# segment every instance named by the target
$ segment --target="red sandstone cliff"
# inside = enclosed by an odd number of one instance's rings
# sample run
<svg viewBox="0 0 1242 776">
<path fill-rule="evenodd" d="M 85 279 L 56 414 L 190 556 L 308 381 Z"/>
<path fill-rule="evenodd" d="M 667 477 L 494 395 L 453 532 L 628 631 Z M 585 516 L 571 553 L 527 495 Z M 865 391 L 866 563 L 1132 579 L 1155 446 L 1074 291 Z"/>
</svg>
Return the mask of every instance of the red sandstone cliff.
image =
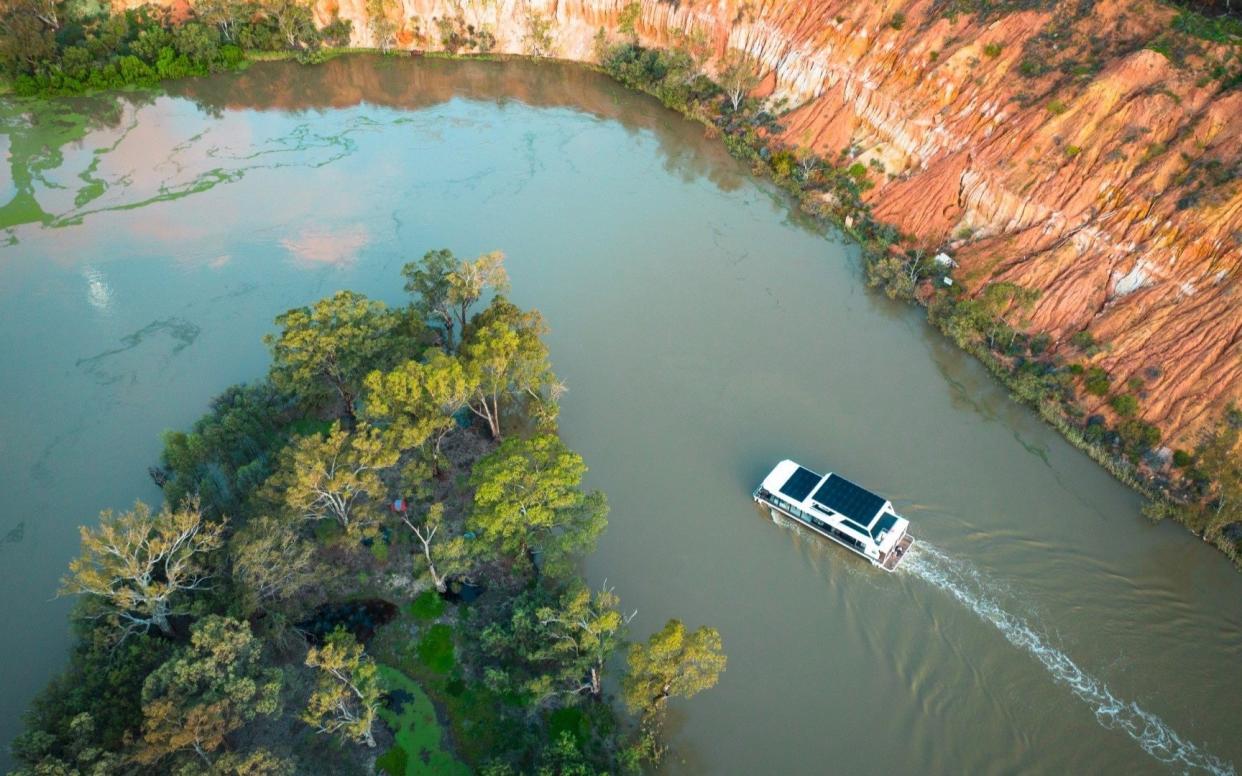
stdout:
<svg viewBox="0 0 1242 776">
<path fill-rule="evenodd" d="M 1108 370 L 1117 386 L 1138 375 L 1146 381 L 1140 415 L 1161 427 L 1167 440 L 1185 447 L 1231 401 L 1242 400 L 1242 302 L 1237 285 L 1242 248 L 1242 90 L 1223 91 L 1208 69 L 1228 48 L 1169 34 L 1174 11 L 1151 2 L 1044 2 L 1045 11 L 946 15 L 947 0 L 893 0 L 882 2 L 779 0 L 642 0 L 636 29 L 643 43 L 668 46 L 680 32 L 706 32 L 719 54 L 727 48 L 746 50 L 767 70 L 764 89 L 793 109 L 783 119 L 787 141 L 833 155 L 852 144 L 862 162 L 883 165 L 868 198 L 877 214 L 928 247 L 951 246 L 959 282 L 975 291 L 991 280 L 1009 280 L 1042 293 L 1020 325 L 1050 332 L 1063 350 L 1072 334 L 1085 328 L 1108 346 L 1091 360 Z M 598 29 L 614 30 L 627 0 L 386 0 L 387 16 L 398 25 L 401 48 L 439 48 L 436 18 L 457 18 L 494 34 L 499 52 L 527 53 L 530 15 L 548 19 L 554 57 L 590 61 Z M 364 0 L 316 0 L 316 15 L 323 24 L 336 13 L 352 21 L 356 45 L 373 45 Z M 1144 47 L 1155 42 L 1181 62 Z"/>
</svg>

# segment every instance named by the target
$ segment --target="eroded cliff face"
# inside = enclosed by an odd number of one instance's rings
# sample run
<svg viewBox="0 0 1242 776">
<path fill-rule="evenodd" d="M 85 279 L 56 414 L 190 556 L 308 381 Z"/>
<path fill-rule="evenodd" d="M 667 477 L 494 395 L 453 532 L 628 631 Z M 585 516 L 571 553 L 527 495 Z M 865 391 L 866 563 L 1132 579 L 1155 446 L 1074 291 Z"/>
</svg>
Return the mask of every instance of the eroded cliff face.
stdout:
<svg viewBox="0 0 1242 776">
<path fill-rule="evenodd" d="M 957 280 L 972 292 L 997 279 L 1041 291 L 1032 308 L 1011 313 L 1011 321 L 1031 331 L 1048 331 L 1065 354 L 1084 360 L 1067 342 L 1071 334 L 1088 329 L 1106 348 L 1087 360 L 1106 369 L 1117 387 L 1138 376 L 1144 383 L 1140 415 L 1161 427 L 1168 444 L 1192 447 L 1196 432 L 1215 421 L 1226 404 L 1242 399 L 1242 301 L 1237 287 L 1242 248 L 1242 90 L 1225 91 L 1207 73 L 1229 50 L 1211 43 L 1172 52 L 1178 63 L 1148 47 L 1187 48 L 1166 39 L 1175 11 L 1151 2 L 1026 2 L 1043 9 L 991 14 L 946 14 L 946 0 L 892 0 L 887 3 L 790 0 L 642 0 L 635 28 L 641 43 L 668 47 L 688 33 L 707 37 L 718 56 L 728 49 L 745 50 L 766 69 L 761 93 L 790 110 L 782 119 L 786 141 L 835 157 L 842 148 L 870 167 L 876 186 L 866 194 L 876 213 L 928 249 L 948 246 L 958 263 Z M 453 19 L 493 33 L 497 52 L 530 53 L 532 20 L 546 20 L 552 56 L 590 62 L 601 27 L 613 37 L 628 0 L 386 0 L 386 15 L 396 26 L 396 46 L 409 49 L 440 49 L 439 19 Z M 353 22 L 355 45 L 375 46 L 365 0 L 316 0 L 315 13 L 321 25 L 337 14 Z"/>
</svg>

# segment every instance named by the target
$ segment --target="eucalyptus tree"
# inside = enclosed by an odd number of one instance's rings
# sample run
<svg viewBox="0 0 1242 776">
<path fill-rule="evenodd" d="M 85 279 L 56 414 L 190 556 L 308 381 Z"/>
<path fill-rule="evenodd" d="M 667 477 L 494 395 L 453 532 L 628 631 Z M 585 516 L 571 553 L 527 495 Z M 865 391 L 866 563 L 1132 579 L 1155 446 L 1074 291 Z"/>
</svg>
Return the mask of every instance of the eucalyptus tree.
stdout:
<svg viewBox="0 0 1242 776">
<path fill-rule="evenodd" d="M 194 625 L 189 645 L 182 648 L 148 677 L 143 685 L 142 698 L 144 717 L 142 739 L 135 759 L 150 766 L 177 752 L 192 752 L 208 765 L 212 764 L 211 754 L 223 746 L 227 736 L 258 716 L 274 714 L 278 709 L 283 675 L 279 669 L 265 667 L 262 661 L 262 642 L 254 638 L 247 623 L 217 615 L 210 615 Z"/>
<path fill-rule="evenodd" d="M 335 395 L 342 405 L 342 411 L 351 423 L 355 420 L 354 405 L 364 378 L 393 349 L 390 337 L 401 320 L 388 312 L 383 304 L 351 291 L 341 291 L 310 306 L 292 309 L 279 316 L 275 321 L 281 328 L 279 335 L 267 335 L 264 340 L 272 354 L 271 378 L 278 387 L 306 401 Z"/>
<path fill-rule="evenodd" d="M 301 536 L 288 522 L 267 516 L 261 516 L 251 520 L 230 539 L 229 548 L 233 577 L 247 593 L 246 605 L 249 610 L 264 609 L 277 606 L 320 584 L 332 576 L 332 571 L 317 560 L 314 545 Z"/>
<path fill-rule="evenodd" d="M 474 318 L 463 342 L 462 357 L 467 377 L 475 386 L 474 394 L 468 405 L 473 413 L 485 421 L 493 438 L 502 439 L 502 415 L 510 405 L 519 400 L 530 400 L 536 403 L 536 415 L 543 413 L 555 416 L 555 402 L 562 390 L 550 368 L 547 348 L 540 337 L 547 331 L 542 316 L 536 311 L 523 311 L 498 295 L 487 308 Z"/>
<path fill-rule="evenodd" d="M 223 544 L 224 523 L 205 520 L 197 499 L 190 498 L 174 511 L 166 504 L 158 513 L 139 500 L 132 510 L 119 514 L 107 509 L 100 514 L 98 528 L 84 526 L 80 529 L 82 554 L 70 563 L 68 575 L 63 579 L 60 593 L 82 595 L 89 597 L 88 617 L 105 621 L 117 630 L 120 640 L 135 632 L 148 632 L 153 626 L 166 635 L 174 633 L 169 617 L 190 612 L 187 593 L 206 588 L 213 573 L 207 556 Z"/>
<path fill-rule="evenodd" d="M 452 252 L 446 248 L 426 252 L 421 260 L 410 262 L 404 265 L 401 272 L 406 281 L 404 289 L 414 296 L 414 305 L 425 317 L 441 325 L 445 331 L 445 348 L 451 350 L 453 345 L 453 332 L 455 324 L 454 307 L 449 298 L 450 288 L 449 276 L 457 268 L 457 262 Z"/>
<path fill-rule="evenodd" d="M 489 290 L 497 294 L 507 293 L 509 286 L 508 276 L 504 266 L 504 254 L 498 250 L 481 255 L 472 261 L 461 261 L 449 276 L 449 301 L 454 307 L 459 324 L 464 330 L 469 319 L 470 310 L 482 297 Z"/>
<path fill-rule="evenodd" d="M 607 504 L 602 492 L 583 493 L 581 483 L 586 467 L 581 457 L 567 448 L 556 435 L 544 434 L 529 439 L 511 438 L 476 463 L 471 480 L 474 490 L 474 503 L 466 525 L 479 535 L 479 541 L 501 555 L 516 559 L 526 558 L 537 572 L 535 557 L 540 555 L 544 570 L 557 574 L 572 568 L 573 557 L 592 550 L 606 524 Z"/>
<path fill-rule="evenodd" d="M 445 518 L 444 505 L 436 502 L 428 508 L 421 521 L 416 522 L 407 515 L 402 515 L 402 520 L 412 532 L 421 546 L 428 572 L 437 591 L 443 593 L 447 591 L 448 582 L 451 577 L 467 572 L 470 567 L 470 557 L 464 537 L 450 535 L 450 527 Z"/>
<path fill-rule="evenodd" d="M 438 471 L 443 439 L 457 424 L 456 415 L 467 406 L 476 392 L 476 385 L 459 359 L 438 350 L 431 353 L 424 362 L 410 360 L 388 372 L 372 372 L 366 379 L 366 416 L 372 420 L 385 425 L 387 432 L 401 450 L 408 450 L 430 443 L 432 460 Z"/>
<path fill-rule="evenodd" d="M 622 683 L 623 700 L 629 709 L 649 717 L 662 711 L 670 697 L 688 698 L 714 686 L 725 669 L 726 661 L 719 632 L 705 625 L 694 632 L 688 632 L 680 620 L 670 619 L 661 630 L 651 635 L 646 642 L 633 644 L 628 655 L 628 672 Z"/>
<path fill-rule="evenodd" d="M 416 308 L 427 318 L 441 325 L 445 331 L 445 349 L 451 351 L 454 346 L 454 329 L 459 327 L 463 332 L 469 321 L 471 309 L 489 290 L 500 295 L 506 292 L 509 285 L 502 252 L 495 251 L 481 255 L 473 260 L 458 260 L 449 249 L 428 251 L 419 261 L 407 263 L 401 271 L 406 280 L 405 290 L 414 295 Z"/>
<path fill-rule="evenodd" d="M 336 422 L 325 435 L 311 434 L 297 438 L 283 451 L 281 467 L 266 485 L 268 497 L 282 501 L 298 517 L 308 521 L 335 520 L 348 534 L 377 522 L 378 505 L 385 500 L 386 488 L 380 474 L 398 463 L 400 452 L 389 445 L 378 430 L 364 424 L 352 433 Z"/>
<path fill-rule="evenodd" d="M 318 669 L 315 688 L 301 718 L 319 732 L 327 734 L 339 734 L 348 741 L 365 742 L 369 748 L 376 745 L 373 729 L 378 713 L 382 691 L 376 664 L 352 635 L 342 629 L 338 629 L 328 636 L 323 646 L 311 648 L 306 658 L 305 665 Z"/>
<path fill-rule="evenodd" d="M 732 48 L 726 53 L 719 76 L 720 85 L 729 99 L 733 112 L 737 112 L 751 91 L 757 87 L 759 82 L 759 67 L 755 59 L 745 52 Z"/>
<path fill-rule="evenodd" d="M 582 582 L 577 580 L 561 594 L 553 605 L 540 607 L 534 616 L 546 635 L 542 654 L 559 666 L 558 690 L 571 695 L 588 695 L 598 699 L 602 693 L 602 677 L 605 665 L 617 648 L 623 643 L 626 628 L 637 612 L 624 615 L 619 609 L 619 599 L 607 583 L 597 592 L 593 592 Z"/>
</svg>

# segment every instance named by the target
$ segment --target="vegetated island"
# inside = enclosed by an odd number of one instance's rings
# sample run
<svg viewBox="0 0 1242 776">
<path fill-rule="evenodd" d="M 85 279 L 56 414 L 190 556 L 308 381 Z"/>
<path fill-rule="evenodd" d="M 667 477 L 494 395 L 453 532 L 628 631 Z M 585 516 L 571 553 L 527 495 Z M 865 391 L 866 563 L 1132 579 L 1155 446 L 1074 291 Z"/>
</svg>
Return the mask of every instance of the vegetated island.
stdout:
<svg viewBox="0 0 1242 776">
<path fill-rule="evenodd" d="M 714 686 L 726 663 L 719 632 L 671 620 L 644 642 L 626 645 L 627 630 L 637 612 L 625 612 L 612 588 L 590 589 L 576 569 L 606 526 L 606 497 L 581 487 L 586 464 L 557 437 L 558 382 L 550 367 L 542 316 L 506 300 L 507 279 L 500 252 L 465 261 L 438 249 L 402 269 L 413 302 L 395 309 L 347 290 L 278 316 L 267 379 L 226 390 L 189 432 L 166 431 L 161 463 L 149 472 L 163 491 L 165 504 L 101 513 L 98 524 L 81 528 L 82 549 L 64 579 L 62 593 L 79 597 L 72 616 L 76 637 L 68 669 L 36 698 L 13 748 L 20 774 L 220 774 L 262 776 L 297 773 L 586 774 L 634 772 L 662 758 L 661 719 L 668 702 Z M 626 668 L 617 683 L 606 680 L 622 649 Z M 629 715 L 614 706 L 614 686 Z"/>
<path fill-rule="evenodd" d="M 70 94 L 243 68 L 252 60 L 291 57 L 310 64 L 365 44 L 368 50 L 489 57 L 501 52 L 538 58 L 563 55 L 590 64 L 719 133 L 731 153 L 791 193 L 804 213 L 851 235 L 863 248 L 867 283 L 889 296 L 925 306 L 930 322 L 987 366 L 1012 392 L 1110 472 L 1151 499 L 1144 512 L 1154 520 L 1173 517 L 1242 565 L 1242 411 L 1230 403 L 1227 376 L 1187 399 L 1170 400 L 1209 378 L 1173 380 L 1158 361 L 1174 352 L 1138 330 L 1140 315 L 1128 314 L 1131 330 L 1079 321 L 1069 332 L 1042 287 L 994 275 L 1003 266 L 1047 279 L 1061 276 L 1033 267 L 1045 257 L 1061 262 L 1060 243 L 1025 247 L 1005 261 L 1012 237 L 969 228 L 906 234 L 889 222 L 905 205 L 920 176 L 888 172 L 879 147 L 866 150 L 851 142 L 832 154 L 804 141 L 825 109 L 847 114 L 854 107 L 827 108 L 815 101 L 797 107 L 767 96 L 781 86 L 772 59 L 818 23 L 830 39 L 876 28 L 874 48 L 887 52 L 892 42 L 926 57 L 905 65 L 958 86 L 959 101 L 1014 77 L 1046 98 L 1047 118 L 1079 134 L 1067 98 L 1108 75 L 1108 87 L 1130 88 L 1105 71 L 1109 57 L 1153 67 L 1161 56 L 1183 81 L 1215 92 L 1195 92 L 1205 111 L 1225 102 L 1242 82 L 1242 21 L 1226 2 L 1190 0 L 1173 7 L 1146 2 L 1109 41 L 1096 34 L 1090 3 L 951 2 L 893 12 L 861 6 L 816 9 L 821 19 L 785 17 L 779 3 L 767 9 L 741 5 L 735 17 L 691 3 L 628 2 L 602 9 L 568 9 L 564 20 L 533 10 L 503 19 L 489 3 L 444 15 L 417 13 L 401 18 L 394 0 L 372 0 L 353 6 L 292 0 L 183 0 L 116 10 L 89 0 L 12 0 L 0 13 L 0 65 L 12 90 L 25 95 Z M 1238 171 L 1218 158 L 1220 138 L 1172 160 L 1169 142 L 1151 142 L 1141 154 L 1126 151 L 1134 140 L 1128 131 L 1106 155 L 1071 141 L 1057 156 L 1055 180 L 1086 158 L 1122 167 L 1106 173 L 1127 186 L 1166 162 L 1178 168 L 1159 175 L 1177 200 L 1177 217 L 1228 198 Z M 1169 434 L 1159 425 L 1173 403 L 1200 419 Z M 882 219 L 873 214 L 874 194 L 891 190 L 898 194 Z M 1177 318 L 1188 339 L 1206 341 L 1192 312 Z M 1005 104 L 1024 117 L 1039 100 L 1023 92 Z M 851 44 L 827 44 L 826 55 L 871 56 Z M 1205 344 L 1217 360 L 1212 375 L 1230 369 L 1219 342 Z M 962 269 L 941 248 L 970 259 Z M 1139 91 L 1131 101 L 1147 103 L 1150 90 Z M 965 31 L 945 37 L 945 23 Z M 942 198 L 944 185 L 926 193 Z M 1033 203 L 1022 212 L 1048 210 Z M 921 225 L 940 217 L 914 217 Z M 1190 224 L 1177 235 L 1197 234 Z M 788 64 L 801 74 L 798 56 Z"/>
</svg>

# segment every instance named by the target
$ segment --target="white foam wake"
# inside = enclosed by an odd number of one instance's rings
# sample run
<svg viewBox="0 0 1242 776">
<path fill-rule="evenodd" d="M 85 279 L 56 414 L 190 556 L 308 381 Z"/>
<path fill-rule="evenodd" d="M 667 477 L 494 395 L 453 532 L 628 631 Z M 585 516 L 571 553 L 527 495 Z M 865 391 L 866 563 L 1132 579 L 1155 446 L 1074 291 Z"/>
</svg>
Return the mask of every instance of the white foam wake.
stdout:
<svg viewBox="0 0 1242 776">
<path fill-rule="evenodd" d="M 1025 650 L 1036 657 L 1058 683 L 1068 686 L 1077 697 L 1093 709 L 1096 718 L 1104 728 L 1122 730 L 1138 743 L 1141 748 L 1154 758 L 1176 768 L 1195 769 L 1222 776 L 1237 776 L 1233 765 L 1203 750 L 1182 738 L 1161 719 L 1132 702 L 1125 702 L 1113 695 L 1101 681 L 1088 674 L 1064 653 L 1054 648 L 1024 620 L 1004 610 L 986 591 L 995 588 L 978 570 L 965 561 L 954 558 L 933 546 L 919 542 L 900 567 L 946 591 L 981 618 L 996 627 L 1011 644 Z"/>
</svg>

